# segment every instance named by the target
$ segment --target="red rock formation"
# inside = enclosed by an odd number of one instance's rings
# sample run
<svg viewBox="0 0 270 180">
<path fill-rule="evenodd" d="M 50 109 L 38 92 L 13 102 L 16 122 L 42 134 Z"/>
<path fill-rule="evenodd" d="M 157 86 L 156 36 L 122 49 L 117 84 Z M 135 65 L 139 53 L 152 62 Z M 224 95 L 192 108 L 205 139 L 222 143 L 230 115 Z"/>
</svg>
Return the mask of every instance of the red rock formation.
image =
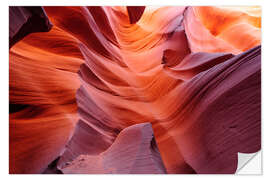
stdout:
<svg viewBox="0 0 270 180">
<path fill-rule="evenodd" d="M 151 122 L 159 151 L 167 173 L 234 173 L 237 165 L 237 152 L 248 153 L 255 152 L 260 149 L 260 48 L 260 12 L 247 8 L 209 7 L 147 7 L 143 10 L 134 8 L 118 7 L 44 7 L 45 11 L 54 26 L 50 32 L 30 34 L 10 49 L 10 103 L 17 104 L 18 112 L 10 114 L 10 173 L 41 173 L 55 159 L 59 156 L 59 161 L 52 163 L 69 173 L 102 173 L 104 168 L 96 166 L 95 172 L 88 170 L 94 158 L 101 164 L 116 169 L 115 173 L 142 173 L 142 171 L 121 171 L 120 161 L 124 159 L 114 157 L 105 163 L 100 160 L 101 156 L 108 158 L 117 151 L 134 160 L 138 158 L 129 152 L 137 150 L 136 145 L 127 151 L 119 152 L 128 143 L 142 142 L 135 137 L 118 143 L 118 139 L 125 130 L 142 123 Z M 83 163 L 86 167 L 78 167 L 80 156 L 85 154 L 86 159 Z M 65 164 L 75 160 L 75 165 L 64 168 Z M 111 155 L 112 147 L 115 151 Z"/>
<path fill-rule="evenodd" d="M 77 72 L 81 63 L 83 62 L 81 54 L 78 50 L 76 40 L 71 38 L 69 34 L 54 26 L 49 33 L 32 33 L 16 44 L 10 49 L 9 78 L 9 88 L 10 110 L 9 130 L 10 142 L 9 146 L 10 152 L 10 156 L 9 160 L 10 166 L 10 173 L 41 173 L 47 166 L 51 162 L 62 152 L 63 148 L 68 141 L 71 135 L 77 120 L 77 108 L 75 94 L 80 85 L 79 79 L 77 77 Z"/>
</svg>

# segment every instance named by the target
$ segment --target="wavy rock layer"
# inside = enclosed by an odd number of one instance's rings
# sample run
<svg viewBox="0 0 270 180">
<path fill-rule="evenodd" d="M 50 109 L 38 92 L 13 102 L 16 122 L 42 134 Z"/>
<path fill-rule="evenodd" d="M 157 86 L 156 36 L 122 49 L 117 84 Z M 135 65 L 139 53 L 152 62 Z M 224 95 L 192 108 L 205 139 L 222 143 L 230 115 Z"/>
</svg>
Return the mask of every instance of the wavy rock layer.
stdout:
<svg viewBox="0 0 270 180">
<path fill-rule="evenodd" d="M 63 173 L 74 173 L 87 174 L 91 173 L 98 174 L 140 174 L 162 174 L 167 173 L 163 165 L 158 149 L 156 145 L 152 128 L 150 123 L 144 123 L 142 124 L 137 124 L 124 129 L 117 137 L 112 145 L 108 149 L 97 156 L 81 155 L 69 164 L 61 169 Z"/>
<path fill-rule="evenodd" d="M 179 114 L 182 115 L 169 131 L 174 138 L 186 162 L 198 173 L 234 173 L 237 168 L 237 152 L 249 153 L 256 152 L 261 149 L 261 125 L 260 121 L 261 117 L 261 113 L 260 109 L 261 105 L 260 70 L 261 66 L 260 61 L 261 48 L 257 47 L 225 61 L 197 75 L 186 83 L 181 87 L 182 91 L 186 92 L 184 97 L 180 95 L 179 100 L 181 99 Z"/>
<path fill-rule="evenodd" d="M 10 115 L 9 125 L 10 145 L 9 143 L 10 155 L 9 161 L 10 167 L 10 173 L 41 173 L 47 166 L 51 162 L 62 152 L 65 145 L 72 134 L 73 129 L 77 121 L 77 108 L 75 94 L 80 85 L 79 80 L 76 75 L 80 65 L 83 61 L 80 53 L 76 47 L 77 45 L 76 40 L 71 38 L 67 33 L 54 26 L 49 33 L 34 33 L 27 36 L 16 44 L 10 49 L 9 56 L 10 60 L 9 65 L 9 85 Z M 27 32 L 32 32 L 30 28 Z"/>
<path fill-rule="evenodd" d="M 68 173 L 106 173 L 142 173 L 146 171 L 121 171 L 120 160 L 126 162 L 125 158 L 136 159 L 131 151 L 138 150 L 135 146 L 128 151 L 121 151 L 128 143 L 143 142 L 135 137 L 118 143 L 118 138 L 134 125 L 148 122 L 152 124 L 156 142 L 167 173 L 234 173 L 237 167 L 237 152 L 250 153 L 260 150 L 260 71 L 261 67 L 260 54 L 260 13 L 247 8 L 209 7 L 92 7 L 45 7 L 46 13 L 54 26 L 50 32 L 31 34 L 10 49 L 10 101 L 15 104 L 21 104 L 23 109 L 10 115 L 10 146 L 11 152 L 10 157 L 12 173 L 38 173 L 43 171 L 50 162 L 59 157 L 57 166 Z M 110 155 L 122 153 L 124 157 L 115 159 Z M 161 173 L 166 171 L 152 169 L 146 173 Z M 100 166 L 96 166 L 94 171 L 92 161 L 98 161 Z M 100 159 L 105 157 L 111 159 L 105 163 Z M 115 169 L 105 170 L 102 166 L 107 166 Z M 27 116 L 31 110 L 34 116 Z M 74 164 L 66 167 L 72 160 Z M 24 126 L 27 121 L 29 130 Z M 39 131 L 40 138 L 34 133 Z M 72 138 L 70 137 L 76 124 Z M 113 149 L 119 153 L 111 153 Z M 85 161 L 79 161 L 82 156 Z M 55 115 L 59 116 L 58 121 Z"/>
</svg>

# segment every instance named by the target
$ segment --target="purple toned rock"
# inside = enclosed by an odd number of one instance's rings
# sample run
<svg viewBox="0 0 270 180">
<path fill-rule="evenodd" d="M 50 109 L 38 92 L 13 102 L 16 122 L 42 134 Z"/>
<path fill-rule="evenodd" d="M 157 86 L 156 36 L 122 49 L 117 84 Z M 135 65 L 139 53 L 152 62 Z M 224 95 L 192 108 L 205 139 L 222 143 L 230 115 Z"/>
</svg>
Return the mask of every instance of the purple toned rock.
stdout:
<svg viewBox="0 0 270 180">
<path fill-rule="evenodd" d="M 9 9 L 9 48 L 10 48 L 16 43 L 22 39 L 27 35 L 34 32 L 47 32 L 51 29 L 52 25 L 49 20 L 43 8 L 41 7 L 24 7 L 10 6 Z"/>
<path fill-rule="evenodd" d="M 152 127 L 150 123 L 143 123 L 141 124 L 137 124 L 124 129 L 118 136 L 114 142 L 107 150 L 100 154 L 96 156 L 86 155 L 81 155 L 73 161 L 66 166 L 61 169 L 63 173 L 98 174 L 162 174 L 167 173 L 164 166 L 158 149 L 154 137 Z"/>
</svg>

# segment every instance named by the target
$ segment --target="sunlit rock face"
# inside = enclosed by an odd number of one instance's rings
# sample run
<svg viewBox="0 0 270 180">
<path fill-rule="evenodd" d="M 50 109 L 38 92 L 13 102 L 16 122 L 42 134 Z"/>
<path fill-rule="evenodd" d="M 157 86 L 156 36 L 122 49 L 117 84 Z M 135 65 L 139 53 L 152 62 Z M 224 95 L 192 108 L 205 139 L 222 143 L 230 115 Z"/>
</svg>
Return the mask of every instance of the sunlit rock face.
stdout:
<svg viewBox="0 0 270 180">
<path fill-rule="evenodd" d="M 145 7 L 43 7 L 43 21 L 39 21 L 39 26 L 46 27 L 52 26 L 49 32 L 33 32 L 29 26 L 19 40 L 13 41 L 11 35 L 10 56 L 9 82 L 10 112 L 10 158 L 10 173 L 128 173 L 177 173 L 235 173 L 237 166 L 237 153 L 256 153 L 261 147 L 261 28 L 260 7 Z M 31 21 L 30 15 L 16 21 L 21 24 Z M 12 10 L 10 13 L 18 14 L 17 10 Z M 12 23 L 9 30 L 16 29 Z M 21 32 L 19 27 L 15 32 Z"/>
</svg>

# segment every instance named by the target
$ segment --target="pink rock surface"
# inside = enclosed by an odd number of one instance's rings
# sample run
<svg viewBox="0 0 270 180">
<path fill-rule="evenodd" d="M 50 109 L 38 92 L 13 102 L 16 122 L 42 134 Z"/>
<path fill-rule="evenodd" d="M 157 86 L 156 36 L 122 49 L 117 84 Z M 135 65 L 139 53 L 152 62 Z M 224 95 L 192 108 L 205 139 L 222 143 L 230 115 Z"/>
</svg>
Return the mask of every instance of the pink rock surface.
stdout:
<svg viewBox="0 0 270 180">
<path fill-rule="evenodd" d="M 61 169 L 62 173 L 91 174 L 150 174 L 162 174 L 166 173 L 166 171 L 159 153 L 154 137 L 152 128 L 150 123 L 144 123 L 142 124 L 137 124 L 124 129 L 117 137 L 112 145 L 105 151 L 96 156 L 86 155 L 81 155 L 69 164 Z"/>
</svg>

